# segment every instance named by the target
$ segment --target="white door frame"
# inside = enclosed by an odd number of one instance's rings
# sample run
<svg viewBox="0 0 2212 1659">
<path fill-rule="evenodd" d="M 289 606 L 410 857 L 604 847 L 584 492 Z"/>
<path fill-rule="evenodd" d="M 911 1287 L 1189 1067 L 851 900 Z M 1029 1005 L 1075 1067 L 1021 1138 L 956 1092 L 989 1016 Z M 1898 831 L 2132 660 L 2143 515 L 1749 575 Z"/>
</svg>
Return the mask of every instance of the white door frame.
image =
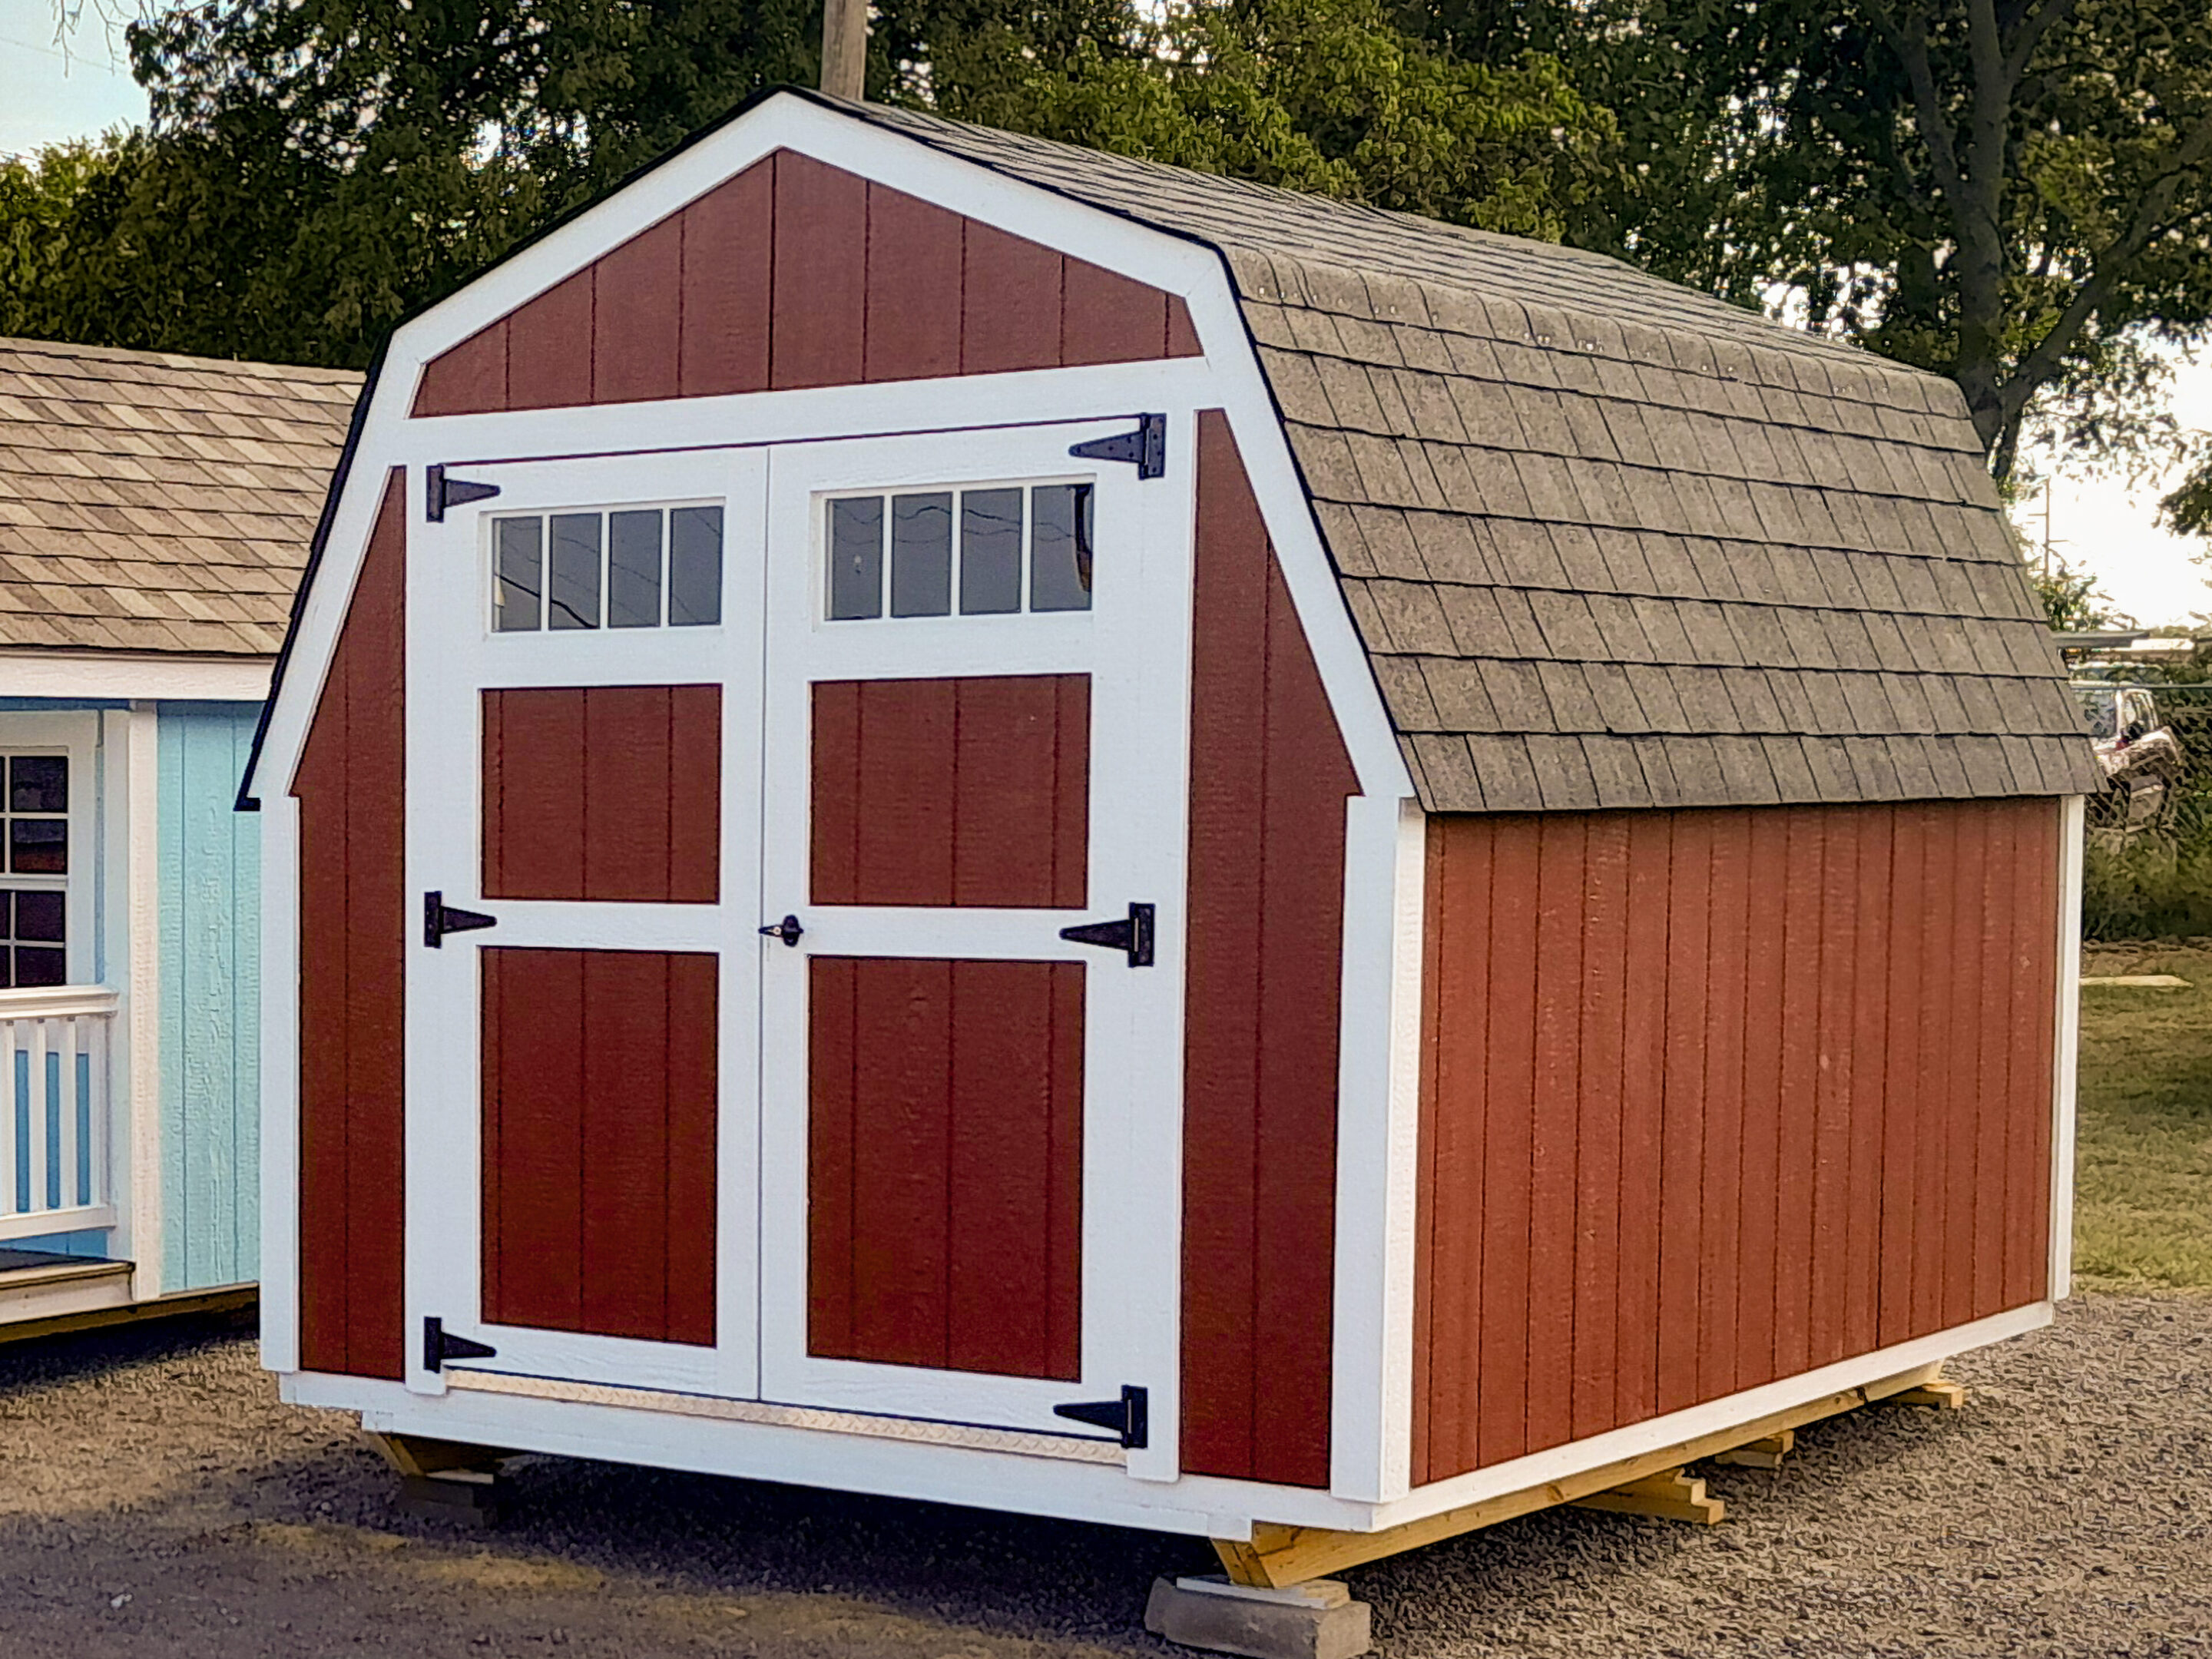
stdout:
<svg viewBox="0 0 2212 1659">
<path fill-rule="evenodd" d="M 1167 476 L 1140 481 L 1134 465 L 1070 459 L 1070 445 L 1129 430 L 1123 419 L 779 446 L 770 456 L 769 640 L 762 916 L 799 915 L 806 930 L 796 949 L 764 939 L 762 1146 L 762 1397 L 789 1403 L 1055 1433 L 1093 1433 L 1053 1415 L 1054 1404 L 1114 1398 L 1125 1383 L 1148 1390 L 1149 1440 L 1127 1462 L 1138 1479 L 1174 1480 L 1179 1342 L 1182 1046 L 1192 523 L 1189 428 L 1172 432 Z M 807 963 L 816 954 L 1079 961 L 1086 964 L 1081 1379 L 1070 1382 L 816 1358 L 806 1353 Z M 810 905 L 811 686 L 817 681 L 1077 672 L 1091 676 L 1090 903 L 1079 911 Z M 825 621 L 824 497 L 837 493 L 1084 479 L 1094 481 L 1098 544 L 1090 612 Z M 1062 926 L 1123 916 L 1132 900 L 1156 904 L 1155 965 L 1134 969 L 1113 952 L 1061 941 Z"/>
<path fill-rule="evenodd" d="M 423 892 L 440 890 L 447 905 L 494 915 L 495 929 L 451 935 L 434 951 L 410 929 L 406 992 L 406 1294 L 409 1388 L 441 1394 L 443 1372 L 424 1368 L 420 1339 L 425 1316 L 439 1316 L 448 1334 L 491 1344 L 496 1358 L 454 1364 L 605 1384 L 680 1389 L 746 1399 L 756 1391 L 757 951 L 752 948 L 759 849 L 762 450 L 741 449 L 467 465 L 456 474 L 500 487 L 497 498 L 447 510 L 443 522 L 408 524 L 406 872 L 410 920 Z M 716 1336 L 712 1348 L 483 1323 L 481 1291 L 480 946 L 715 952 L 719 957 Z M 720 896 L 714 905 L 489 900 L 482 896 L 481 691 L 486 688 L 707 684 L 722 688 Z M 721 622 L 718 626 L 493 634 L 490 520 L 515 512 L 720 501 L 724 509 Z"/>
</svg>

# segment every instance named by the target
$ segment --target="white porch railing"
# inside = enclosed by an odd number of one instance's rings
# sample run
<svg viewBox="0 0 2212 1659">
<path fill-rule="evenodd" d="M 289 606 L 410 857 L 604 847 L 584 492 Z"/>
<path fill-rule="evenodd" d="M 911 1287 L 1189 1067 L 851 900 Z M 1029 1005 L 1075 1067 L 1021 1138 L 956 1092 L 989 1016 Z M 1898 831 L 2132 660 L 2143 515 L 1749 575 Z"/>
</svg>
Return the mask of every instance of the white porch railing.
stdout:
<svg viewBox="0 0 2212 1659">
<path fill-rule="evenodd" d="M 109 1032 L 118 1002 L 116 992 L 97 988 L 0 989 L 0 1242 L 115 1224 L 108 1170 Z"/>
</svg>

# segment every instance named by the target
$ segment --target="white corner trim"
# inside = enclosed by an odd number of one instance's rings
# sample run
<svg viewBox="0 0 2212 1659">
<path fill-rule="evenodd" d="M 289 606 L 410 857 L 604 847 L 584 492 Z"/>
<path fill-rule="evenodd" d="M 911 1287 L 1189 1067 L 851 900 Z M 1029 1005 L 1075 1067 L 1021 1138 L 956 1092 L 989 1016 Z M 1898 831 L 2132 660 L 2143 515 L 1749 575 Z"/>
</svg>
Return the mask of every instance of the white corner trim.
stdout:
<svg viewBox="0 0 2212 1659">
<path fill-rule="evenodd" d="M 2055 1319 L 2054 1304 L 2045 1300 L 1705 1403 L 1418 1488 L 1399 1503 L 1379 1506 L 1374 1525 L 1380 1529 L 1509 1493 L 1520 1492 L 1718 1431 L 1846 1389 L 1874 1382 L 2044 1327 Z"/>
<path fill-rule="evenodd" d="M 2057 1003 L 2054 1049 L 2048 1294 L 2054 1303 L 2070 1294 L 2075 1175 L 2076 1079 L 2080 1031 L 2081 921 L 2086 811 L 2083 796 L 2066 796 L 2060 804 L 2060 870 L 2057 939 Z"/>
<path fill-rule="evenodd" d="M 273 657 L 229 658 L 107 653 L 72 653 L 0 648 L 0 696 L 114 700 L 261 702 L 268 696 L 273 668 Z"/>
<path fill-rule="evenodd" d="M 135 1299 L 149 1300 L 162 1294 L 166 1282 L 163 1258 L 160 934 L 158 717 L 152 702 L 134 702 L 126 726 L 127 750 L 123 779 L 127 849 L 121 892 L 126 909 L 129 942 L 123 987 L 122 1020 L 127 1029 L 128 1066 L 129 1133 L 131 1231 Z"/>
<path fill-rule="evenodd" d="M 261 811 L 262 911 L 260 933 L 261 1039 L 259 1086 L 261 1228 L 260 1243 L 260 1353 L 264 1367 L 279 1372 L 294 1370 L 299 1364 L 299 1193 L 298 939 L 299 802 L 287 793 L 263 800 Z"/>
</svg>

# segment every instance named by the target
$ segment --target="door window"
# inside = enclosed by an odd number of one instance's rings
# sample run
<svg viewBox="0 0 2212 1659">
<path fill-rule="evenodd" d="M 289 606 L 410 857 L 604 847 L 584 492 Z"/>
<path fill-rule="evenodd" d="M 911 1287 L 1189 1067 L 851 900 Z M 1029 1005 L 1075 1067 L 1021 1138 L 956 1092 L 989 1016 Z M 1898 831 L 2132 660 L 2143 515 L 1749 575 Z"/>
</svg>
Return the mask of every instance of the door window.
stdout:
<svg viewBox="0 0 2212 1659">
<path fill-rule="evenodd" d="M 720 622 L 723 512 L 720 506 L 672 506 L 498 516 L 491 520 L 492 629 L 501 633 L 714 625 Z"/>
<path fill-rule="evenodd" d="M 1090 610 L 1091 605 L 1093 485 L 1085 481 L 836 495 L 825 501 L 825 616 L 833 622 Z"/>
</svg>

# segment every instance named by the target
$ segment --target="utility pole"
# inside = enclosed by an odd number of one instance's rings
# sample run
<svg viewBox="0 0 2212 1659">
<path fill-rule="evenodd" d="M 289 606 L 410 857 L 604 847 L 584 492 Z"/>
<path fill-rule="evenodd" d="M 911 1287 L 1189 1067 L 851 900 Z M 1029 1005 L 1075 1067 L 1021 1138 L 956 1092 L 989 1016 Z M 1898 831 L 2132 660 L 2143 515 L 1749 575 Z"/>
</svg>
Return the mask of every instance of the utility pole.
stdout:
<svg viewBox="0 0 2212 1659">
<path fill-rule="evenodd" d="M 867 0 L 825 0 L 820 89 L 830 95 L 857 101 L 864 100 L 867 35 Z"/>
<path fill-rule="evenodd" d="M 2051 525 L 2051 480 L 2046 477 L 2043 491 L 2044 499 L 2043 507 L 2044 529 L 2042 553 L 2042 568 L 2044 579 L 2047 581 L 2051 578 L 2052 553 Z"/>
</svg>

